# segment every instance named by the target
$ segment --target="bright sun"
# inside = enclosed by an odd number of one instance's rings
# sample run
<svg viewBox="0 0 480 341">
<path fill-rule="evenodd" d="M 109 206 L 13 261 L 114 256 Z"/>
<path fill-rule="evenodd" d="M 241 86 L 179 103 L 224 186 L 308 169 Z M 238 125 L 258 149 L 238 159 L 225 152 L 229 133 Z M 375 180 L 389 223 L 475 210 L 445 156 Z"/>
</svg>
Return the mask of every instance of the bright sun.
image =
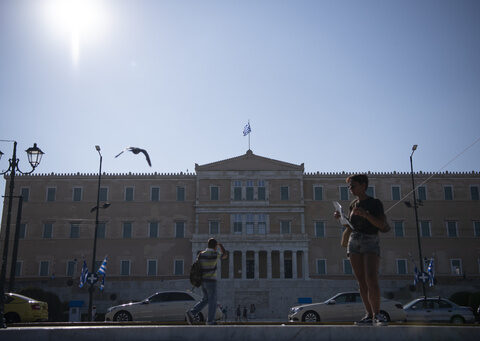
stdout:
<svg viewBox="0 0 480 341">
<path fill-rule="evenodd" d="M 92 41 L 99 38 L 105 30 L 106 24 L 106 13 L 102 5 L 104 1 L 96 0 L 50 0 L 45 7 L 48 21 L 55 32 L 63 35 L 67 35 L 70 41 L 71 49 L 72 61 L 75 67 L 78 66 L 80 55 L 80 48 L 82 43 L 92 43 Z"/>
</svg>

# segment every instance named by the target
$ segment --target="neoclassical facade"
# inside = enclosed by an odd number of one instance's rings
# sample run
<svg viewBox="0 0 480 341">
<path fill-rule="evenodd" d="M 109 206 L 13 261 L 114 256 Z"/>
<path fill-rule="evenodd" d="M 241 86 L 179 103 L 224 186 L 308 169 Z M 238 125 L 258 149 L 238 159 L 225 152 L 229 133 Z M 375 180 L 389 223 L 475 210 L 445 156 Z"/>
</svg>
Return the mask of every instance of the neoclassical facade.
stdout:
<svg viewBox="0 0 480 341">
<path fill-rule="evenodd" d="M 337 201 L 347 210 L 351 199 L 345 180 L 349 173 L 305 173 L 303 164 L 298 165 L 258 156 L 249 150 L 244 155 L 204 165 L 195 165 L 195 174 L 103 174 L 100 192 L 101 202 L 109 202 L 111 207 L 100 210 L 97 239 L 97 262 L 108 256 L 106 291 L 94 293 L 99 312 L 112 304 L 143 298 L 160 289 L 189 289 L 188 274 L 191 263 L 210 237 L 216 237 L 229 252 L 229 258 L 222 261 L 217 270 L 221 302 L 231 307 L 255 302 L 259 316 L 286 316 L 289 307 L 303 297 L 321 300 L 341 290 L 355 289 L 355 283 L 345 250 L 339 246 L 342 228 L 333 218 L 333 201 Z M 98 175 L 94 174 L 53 174 L 16 176 L 15 194 L 24 196 L 24 201 L 16 270 L 16 287 L 37 286 L 57 292 L 64 301 L 85 299 L 87 290 L 78 288 L 79 275 L 84 258 L 90 268 L 96 215 L 90 211 L 96 204 Z M 422 185 L 416 190 L 421 202 L 419 209 L 419 225 L 424 256 L 435 260 L 437 284 L 431 291 L 437 293 L 449 292 L 458 287 L 478 286 L 480 278 L 480 176 L 479 172 L 429 174 L 415 173 L 415 182 Z M 410 173 L 369 173 L 369 193 L 383 202 L 392 230 L 381 235 L 382 255 L 380 269 L 383 292 L 400 299 L 418 295 L 410 285 L 413 281 L 413 260 L 418 264 L 417 234 L 413 210 L 405 205 L 404 201 L 412 202 Z M 1 242 L 2 248 L 7 206 L 4 202 Z"/>
</svg>

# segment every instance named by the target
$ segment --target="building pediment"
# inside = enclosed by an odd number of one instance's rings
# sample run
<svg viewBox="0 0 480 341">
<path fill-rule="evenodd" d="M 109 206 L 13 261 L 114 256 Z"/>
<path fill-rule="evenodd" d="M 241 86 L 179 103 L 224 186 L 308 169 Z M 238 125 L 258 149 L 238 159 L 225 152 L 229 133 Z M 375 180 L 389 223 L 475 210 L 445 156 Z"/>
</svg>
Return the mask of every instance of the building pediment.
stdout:
<svg viewBox="0 0 480 341">
<path fill-rule="evenodd" d="M 194 164 L 196 172 L 207 171 L 299 171 L 304 172 L 304 164 L 297 165 L 256 155 L 249 149 L 245 154 L 232 158 L 203 165 Z"/>
</svg>

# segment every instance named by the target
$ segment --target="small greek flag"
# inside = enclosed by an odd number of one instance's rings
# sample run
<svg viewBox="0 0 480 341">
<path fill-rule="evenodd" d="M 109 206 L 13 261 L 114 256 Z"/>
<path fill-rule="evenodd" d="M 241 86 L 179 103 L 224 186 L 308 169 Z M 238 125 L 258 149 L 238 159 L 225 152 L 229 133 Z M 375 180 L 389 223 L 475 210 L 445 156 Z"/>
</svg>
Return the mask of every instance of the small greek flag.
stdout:
<svg viewBox="0 0 480 341">
<path fill-rule="evenodd" d="M 243 132 L 243 136 L 245 136 L 249 134 L 250 134 L 251 130 L 250 124 L 248 121 L 247 125 L 245 125 Z"/>
<path fill-rule="evenodd" d="M 100 287 L 100 291 L 103 291 L 104 290 L 105 282 L 105 274 L 102 279 L 102 281 Z"/>
<path fill-rule="evenodd" d="M 84 260 L 81 273 L 79 287 L 82 288 L 86 282 L 88 274 L 88 270 L 86 261 Z"/>
<path fill-rule="evenodd" d="M 435 277 L 434 270 L 434 260 L 435 259 L 431 258 L 429 264 L 427 268 L 427 272 L 428 276 L 429 284 L 430 287 L 434 286 L 434 275 Z"/>
<path fill-rule="evenodd" d="M 100 267 L 97 272 L 99 274 L 104 276 L 106 275 L 107 265 L 107 256 L 106 256 L 103 261 Z"/>
</svg>

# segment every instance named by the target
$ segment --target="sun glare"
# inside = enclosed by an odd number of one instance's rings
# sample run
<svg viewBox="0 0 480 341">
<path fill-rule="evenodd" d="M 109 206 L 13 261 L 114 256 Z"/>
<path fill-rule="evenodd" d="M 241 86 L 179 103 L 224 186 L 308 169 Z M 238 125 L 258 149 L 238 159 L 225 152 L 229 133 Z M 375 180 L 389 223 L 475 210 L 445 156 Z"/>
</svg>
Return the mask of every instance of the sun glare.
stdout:
<svg viewBox="0 0 480 341">
<path fill-rule="evenodd" d="M 73 65 L 77 68 L 80 58 L 81 46 L 86 44 L 90 45 L 105 33 L 106 23 L 107 18 L 103 6 L 103 2 L 99 0 L 52 0 L 47 3 L 46 9 L 47 19 L 54 32 L 63 36 L 66 35 L 69 40 Z"/>
</svg>

